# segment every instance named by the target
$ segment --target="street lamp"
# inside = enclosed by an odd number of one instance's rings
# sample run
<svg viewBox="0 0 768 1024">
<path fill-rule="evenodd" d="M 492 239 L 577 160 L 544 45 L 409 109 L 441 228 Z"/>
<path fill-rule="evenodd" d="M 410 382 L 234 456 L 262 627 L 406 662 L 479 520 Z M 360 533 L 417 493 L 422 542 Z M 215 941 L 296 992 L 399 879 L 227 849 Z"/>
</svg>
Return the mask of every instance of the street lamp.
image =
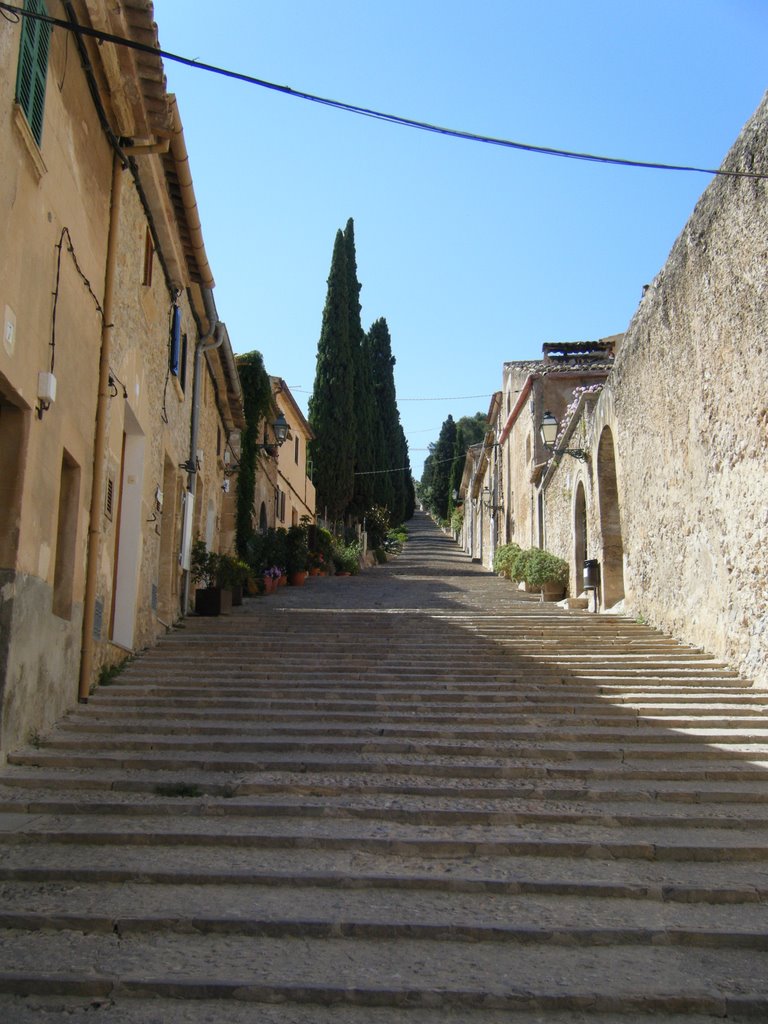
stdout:
<svg viewBox="0 0 768 1024">
<path fill-rule="evenodd" d="M 553 414 L 547 410 L 545 412 L 541 422 L 540 431 L 541 438 L 545 448 L 555 455 L 567 454 L 573 457 L 579 461 L 586 462 L 588 459 L 588 453 L 582 449 L 577 449 L 561 448 L 555 449 L 555 445 L 559 431 L 559 425 L 557 420 Z"/>
<path fill-rule="evenodd" d="M 254 447 L 258 449 L 269 449 L 281 446 L 286 441 L 290 428 L 290 426 L 281 411 L 276 421 L 271 425 L 274 433 L 274 442 L 257 443 Z"/>
</svg>

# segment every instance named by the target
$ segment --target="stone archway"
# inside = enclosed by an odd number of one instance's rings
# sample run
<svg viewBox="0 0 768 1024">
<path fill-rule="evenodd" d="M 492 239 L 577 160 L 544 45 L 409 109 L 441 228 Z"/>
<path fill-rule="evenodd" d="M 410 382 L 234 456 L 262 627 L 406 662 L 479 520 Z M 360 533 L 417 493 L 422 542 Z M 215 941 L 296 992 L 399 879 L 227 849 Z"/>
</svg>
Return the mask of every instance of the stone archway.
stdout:
<svg viewBox="0 0 768 1024">
<path fill-rule="evenodd" d="M 579 594 L 583 588 L 583 572 L 584 562 L 588 556 L 588 535 L 586 494 L 583 481 L 579 481 L 576 490 L 573 512 L 574 564 L 574 587 L 570 593 Z"/>
<path fill-rule="evenodd" d="M 606 426 L 601 433 L 597 455 L 597 474 L 599 501 L 599 515 L 602 544 L 601 568 L 602 572 L 602 604 L 604 608 L 610 608 L 624 598 L 623 545 L 617 482 L 614 440 L 610 428 Z"/>
</svg>

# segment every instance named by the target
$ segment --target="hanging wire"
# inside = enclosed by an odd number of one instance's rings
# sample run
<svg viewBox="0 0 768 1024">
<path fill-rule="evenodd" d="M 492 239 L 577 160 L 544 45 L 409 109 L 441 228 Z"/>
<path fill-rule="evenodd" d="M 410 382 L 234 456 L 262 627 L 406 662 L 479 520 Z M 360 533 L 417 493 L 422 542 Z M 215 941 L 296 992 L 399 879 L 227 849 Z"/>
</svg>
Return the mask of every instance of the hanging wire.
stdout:
<svg viewBox="0 0 768 1024">
<path fill-rule="evenodd" d="M 708 174 L 714 176 L 763 180 L 768 178 L 768 172 L 737 171 L 627 159 L 536 145 L 449 128 L 336 100 L 297 90 L 248 75 L 178 55 L 154 46 L 58 19 L 46 14 L 28 11 L 0 0 L 0 11 L 7 11 L 18 16 L 30 17 L 79 34 L 157 56 L 173 62 L 328 107 L 406 127 L 463 140 L 541 155 L 625 167 L 680 172 Z"/>
<path fill-rule="evenodd" d="M 104 311 L 88 279 L 82 270 L 77 259 L 69 229 L 65 225 L 62 229 L 59 240 L 55 247 L 58 251 L 56 271 L 55 289 L 53 293 L 52 320 L 50 344 L 51 352 L 51 359 L 50 372 L 54 373 L 56 341 L 56 326 L 58 303 L 60 288 L 61 265 L 64 239 L 67 238 L 67 248 L 77 272 L 93 300 L 102 321 L 104 317 Z"/>
</svg>

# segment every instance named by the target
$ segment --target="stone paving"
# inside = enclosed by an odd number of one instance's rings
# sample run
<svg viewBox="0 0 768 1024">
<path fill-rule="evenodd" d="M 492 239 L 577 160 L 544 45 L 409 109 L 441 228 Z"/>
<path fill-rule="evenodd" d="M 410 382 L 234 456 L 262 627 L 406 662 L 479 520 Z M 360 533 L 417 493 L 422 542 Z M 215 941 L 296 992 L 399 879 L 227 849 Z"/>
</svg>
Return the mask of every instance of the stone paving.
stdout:
<svg viewBox="0 0 768 1024">
<path fill-rule="evenodd" d="M 768 697 L 711 658 L 624 618 L 566 611 L 540 602 L 473 564 L 422 515 L 410 523 L 411 539 L 399 558 L 353 578 L 320 578 L 247 603 L 226 619 L 189 619 L 32 748 L 14 753 L 0 775 L 0 1024 L 90 1020 L 116 1024 L 621 1024 L 702 1024 L 718 1020 L 768 1020 L 768 716 Z"/>
</svg>

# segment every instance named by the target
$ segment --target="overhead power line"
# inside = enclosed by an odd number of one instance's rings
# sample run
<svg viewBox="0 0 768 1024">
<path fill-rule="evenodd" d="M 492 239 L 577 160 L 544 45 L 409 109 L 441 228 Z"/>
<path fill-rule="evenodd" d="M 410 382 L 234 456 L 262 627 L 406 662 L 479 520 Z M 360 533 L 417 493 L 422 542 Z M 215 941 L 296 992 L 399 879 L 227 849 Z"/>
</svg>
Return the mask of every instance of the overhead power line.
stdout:
<svg viewBox="0 0 768 1024">
<path fill-rule="evenodd" d="M 492 393 L 485 392 L 481 394 L 458 396 L 449 396 L 407 397 L 398 397 L 397 402 L 416 402 L 439 401 L 454 401 L 483 398 L 487 399 L 492 397 Z M 298 388 L 292 388 L 291 390 L 296 393 L 312 394 L 308 389 Z"/>
<path fill-rule="evenodd" d="M 768 172 L 735 171 L 619 158 L 536 145 L 454 129 L 320 96 L 267 81 L 253 76 L 182 56 L 150 45 L 76 24 L 44 14 L 27 10 L 0 0 L 0 11 L 6 11 L 17 17 L 30 17 L 78 34 L 155 55 L 173 62 L 324 106 L 406 127 L 463 140 L 536 154 L 555 157 L 624 167 L 705 174 L 733 178 L 768 179 Z"/>
</svg>

